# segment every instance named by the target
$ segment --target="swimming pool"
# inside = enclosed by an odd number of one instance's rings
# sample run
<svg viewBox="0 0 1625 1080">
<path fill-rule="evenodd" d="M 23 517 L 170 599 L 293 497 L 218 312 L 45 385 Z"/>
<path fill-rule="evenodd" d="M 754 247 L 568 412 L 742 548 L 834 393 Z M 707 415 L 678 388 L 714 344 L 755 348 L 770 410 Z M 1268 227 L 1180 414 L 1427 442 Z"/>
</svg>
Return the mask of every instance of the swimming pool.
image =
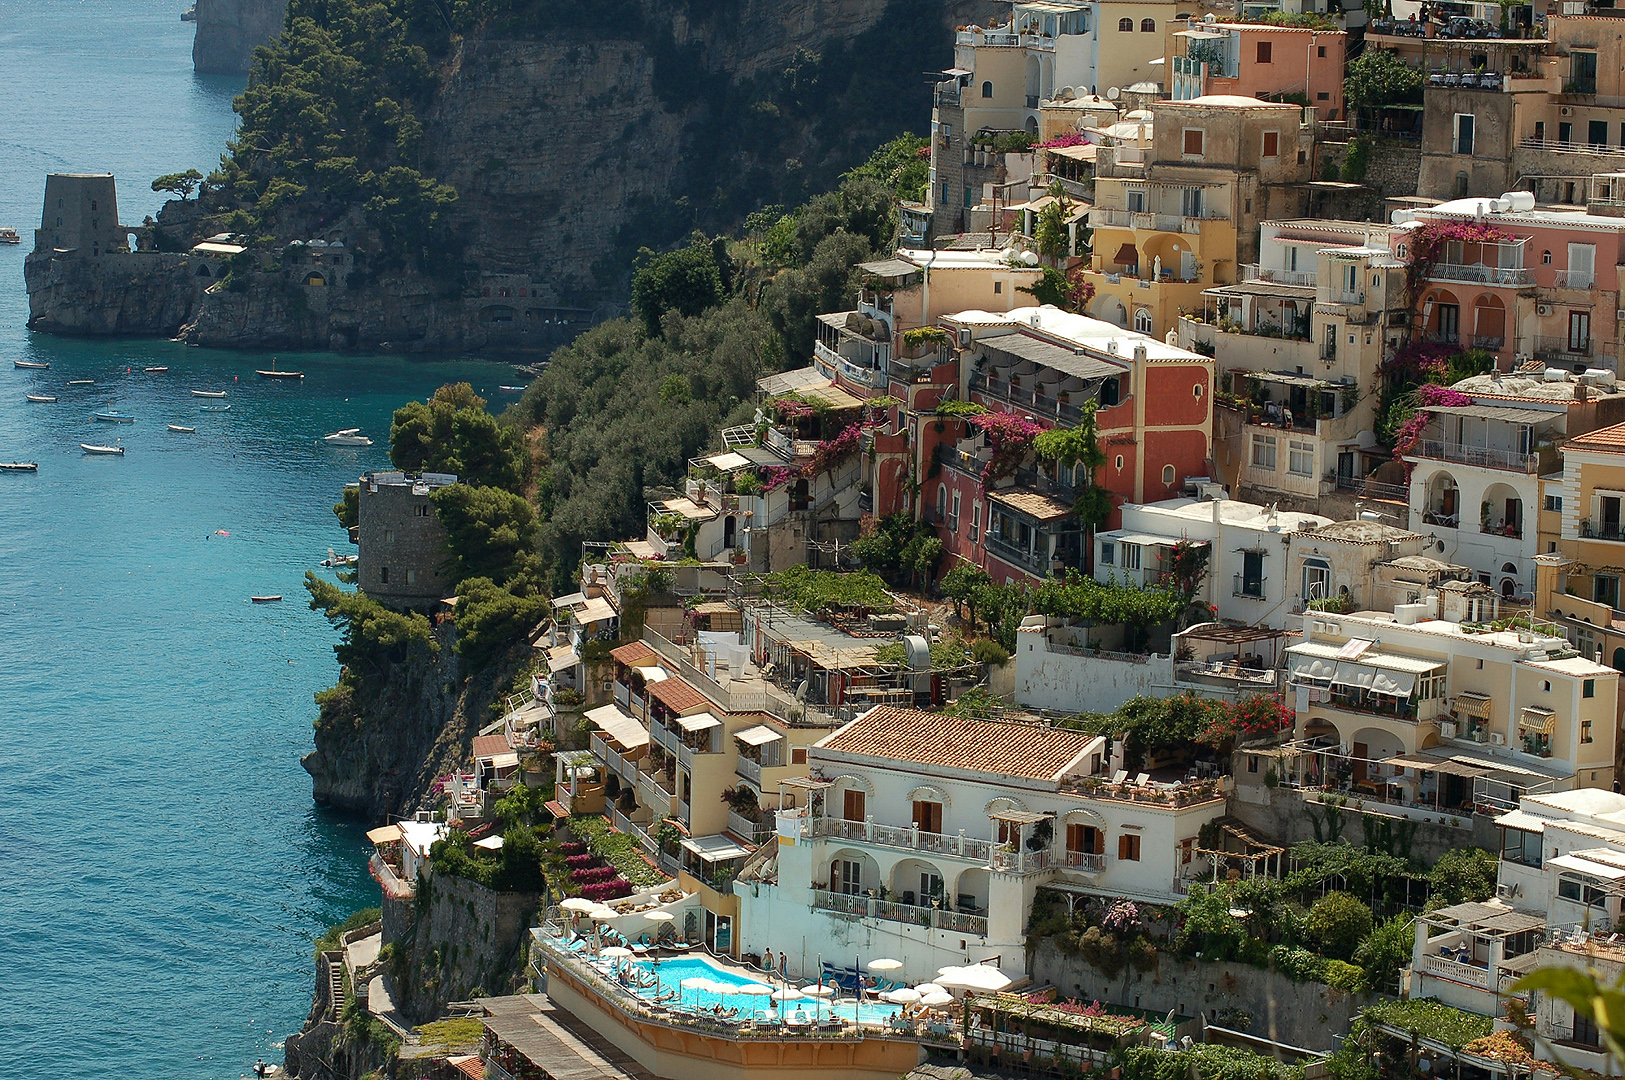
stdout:
<svg viewBox="0 0 1625 1080">
<path fill-rule="evenodd" d="M 725 967 L 701 956 L 685 956 L 651 961 L 638 959 L 629 962 L 630 970 L 646 978 L 651 972 L 657 980 L 653 986 L 627 988 L 645 1000 L 659 999 L 670 1006 L 688 1011 L 709 1011 L 719 1005 L 726 1009 L 737 1009 L 740 1020 L 764 1010 L 771 1016 L 777 1004 L 782 1016 L 800 1010 L 810 1016 L 814 1013 L 815 998 L 809 997 L 779 1004 L 766 995 L 720 994 L 681 987 L 682 981 L 701 978 L 723 986 L 736 987 L 757 983 L 779 989 L 785 984 L 770 980 L 765 974 L 759 979 L 744 971 Z M 858 1006 L 857 1016 L 863 1024 L 884 1024 L 899 1011 L 897 1006 L 880 1002 L 866 1001 Z M 852 1019 L 854 1005 L 849 997 L 834 1005 L 826 998 L 818 1009 L 821 1015 Z"/>
</svg>

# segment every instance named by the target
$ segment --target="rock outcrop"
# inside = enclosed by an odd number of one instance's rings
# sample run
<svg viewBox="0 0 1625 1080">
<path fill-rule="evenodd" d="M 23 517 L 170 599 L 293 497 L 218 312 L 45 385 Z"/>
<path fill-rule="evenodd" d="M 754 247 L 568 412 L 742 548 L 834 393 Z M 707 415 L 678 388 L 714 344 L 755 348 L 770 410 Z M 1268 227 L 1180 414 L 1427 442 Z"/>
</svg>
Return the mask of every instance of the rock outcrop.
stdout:
<svg viewBox="0 0 1625 1080">
<path fill-rule="evenodd" d="M 388 977 L 391 995 L 399 1012 L 412 1023 L 427 1023 L 440 1015 L 449 1002 L 512 992 L 519 987 L 529 927 L 535 923 L 539 893 L 494 891 L 470 880 L 444 875 L 429 875 L 419 881 L 419 895 L 407 900 L 384 899 L 384 942 L 393 945 Z"/>
<path fill-rule="evenodd" d="M 108 335 L 174 337 L 194 316 L 202 292 L 183 255 L 159 253 L 117 253 L 95 256 L 74 252 L 63 253 L 33 252 L 25 259 L 24 278 L 30 301 L 30 329 L 74 335 Z"/>
<path fill-rule="evenodd" d="M 194 70 L 200 74 L 243 76 L 248 73 L 253 49 L 271 42 L 283 30 L 288 0 L 196 0 L 196 31 L 193 49 Z"/>
</svg>

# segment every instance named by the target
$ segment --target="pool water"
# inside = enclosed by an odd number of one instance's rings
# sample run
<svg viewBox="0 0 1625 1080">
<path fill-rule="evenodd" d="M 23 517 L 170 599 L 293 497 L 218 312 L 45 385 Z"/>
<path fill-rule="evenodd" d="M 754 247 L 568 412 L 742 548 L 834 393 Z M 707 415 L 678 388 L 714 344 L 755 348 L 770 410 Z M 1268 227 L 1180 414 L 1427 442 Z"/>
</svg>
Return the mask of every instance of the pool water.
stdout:
<svg viewBox="0 0 1625 1080">
<path fill-rule="evenodd" d="M 720 1004 L 724 1009 L 737 1009 L 740 1020 L 764 1009 L 771 1015 L 777 1004 L 782 1015 L 801 1010 L 809 1015 L 813 1013 L 815 998 L 807 997 L 778 1004 L 765 995 L 755 996 L 733 993 L 722 995 L 682 988 L 681 982 L 699 977 L 723 985 L 736 987 L 755 982 L 779 989 L 784 985 L 781 981 L 753 978 L 741 971 L 723 967 L 704 957 L 687 956 L 653 961 L 631 961 L 631 969 L 645 979 L 652 972 L 658 981 L 654 985 L 632 989 L 637 995 L 649 1000 L 660 998 L 668 1005 L 691 1011 L 709 1011 Z M 899 1012 L 898 1006 L 866 1000 L 856 1008 L 861 1023 L 883 1025 Z M 853 1017 L 853 1002 L 847 997 L 832 1006 L 826 997 L 817 1011 L 824 1016 L 832 1015 L 849 1020 Z"/>
</svg>

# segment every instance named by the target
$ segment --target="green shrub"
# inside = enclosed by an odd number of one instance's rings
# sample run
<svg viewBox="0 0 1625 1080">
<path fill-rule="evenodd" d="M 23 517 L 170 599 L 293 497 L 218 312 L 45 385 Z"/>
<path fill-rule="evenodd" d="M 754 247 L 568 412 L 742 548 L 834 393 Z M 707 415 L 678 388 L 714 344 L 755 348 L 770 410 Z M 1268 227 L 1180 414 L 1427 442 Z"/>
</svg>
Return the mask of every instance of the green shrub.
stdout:
<svg viewBox="0 0 1625 1080">
<path fill-rule="evenodd" d="M 978 663 L 993 665 L 1002 665 L 1010 659 L 1011 653 L 1005 649 L 1000 644 L 989 639 L 980 639 L 971 644 L 972 659 Z"/>
<path fill-rule="evenodd" d="M 1372 989 L 1384 992 L 1397 992 L 1399 975 L 1402 968 L 1412 960 L 1416 926 L 1411 918 L 1401 915 L 1377 926 L 1361 943 L 1354 956 L 1354 961 L 1366 970 L 1368 983 Z"/>
<path fill-rule="evenodd" d="M 1322 967 L 1320 977 L 1323 982 L 1334 989 L 1351 994 L 1363 993 L 1367 988 L 1367 973 L 1363 968 L 1338 960 L 1326 960 Z"/>
<path fill-rule="evenodd" d="M 1311 941 L 1317 944 L 1324 956 L 1345 961 L 1351 959 L 1359 945 L 1372 931 L 1374 918 L 1368 905 L 1349 893 L 1331 892 L 1317 900 L 1310 910 L 1305 929 Z"/>
<path fill-rule="evenodd" d="M 1314 954 L 1303 948 L 1279 945 L 1270 951 L 1270 959 L 1277 971 L 1296 982 L 1321 981 L 1324 962 Z"/>
<path fill-rule="evenodd" d="M 359 910 L 353 913 L 340 923 L 331 927 L 315 940 L 315 954 L 342 949 L 342 938 L 344 934 L 381 920 L 381 907 L 371 907 Z"/>
</svg>

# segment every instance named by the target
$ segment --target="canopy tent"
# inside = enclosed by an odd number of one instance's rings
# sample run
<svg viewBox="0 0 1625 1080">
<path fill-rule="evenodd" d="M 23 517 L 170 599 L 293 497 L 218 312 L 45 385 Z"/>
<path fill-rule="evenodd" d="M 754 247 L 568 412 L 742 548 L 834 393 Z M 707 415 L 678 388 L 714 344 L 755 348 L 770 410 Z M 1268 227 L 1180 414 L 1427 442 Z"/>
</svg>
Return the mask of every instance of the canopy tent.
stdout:
<svg viewBox="0 0 1625 1080">
<path fill-rule="evenodd" d="M 366 834 L 367 840 L 375 845 L 398 841 L 403 838 L 399 824 L 392 824 L 370 830 Z"/>
<path fill-rule="evenodd" d="M 782 740 L 784 736 L 770 727 L 763 725 L 758 725 L 735 733 L 734 737 L 747 745 L 754 746 L 759 746 Z"/>
</svg>

